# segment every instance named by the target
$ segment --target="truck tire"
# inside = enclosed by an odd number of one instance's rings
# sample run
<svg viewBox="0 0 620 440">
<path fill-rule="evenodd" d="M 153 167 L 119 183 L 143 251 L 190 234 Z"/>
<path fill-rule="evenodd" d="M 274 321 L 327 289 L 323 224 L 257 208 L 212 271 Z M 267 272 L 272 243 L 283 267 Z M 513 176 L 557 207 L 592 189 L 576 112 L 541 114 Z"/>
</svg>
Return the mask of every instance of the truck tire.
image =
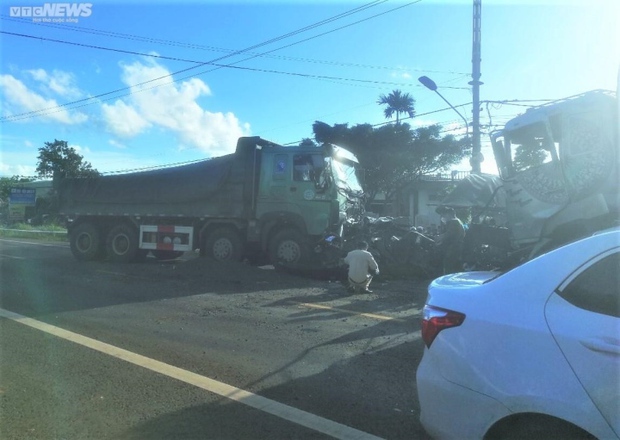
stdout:
<svg viewBox="0 0 620 440">
<path fill-rule="evenodd" d="M 75 259 L 83 261 L 90 261 L 95 260 L 101 257 L 102 246 L 101 235 L 99 229 L 91 223 L 82 223 L 73 229 L 70 234 L 70 247 Z"/>
<path fill-rule="evenodd" d="M 286 265 L 302 263 L 308 259 L 309 252 L 309 248 L 306 237 L 301 233 L 295 229 L 285 229 L 275 234 L 270 241 L 269 248 L 269 256 L 272 264 L 282 264 Z"/>
<path fill-rule="evenodd" d="M 134 228 L 124 224 L 120 224 L 111 229 L 107 236 L 106 245 L 106 251 L 109 261 L 125 263 L 135 261 L 139 250 L 138 235 Z"/>
<path fill-rule="evenodd" d="M 222 227 L 214 230 L 207 235 L 205 246 L 205 255 L 217 261 L 240 261 L 244 253 L 244 247 L 243 242 L 238 232 L 228 227 Z"/>
</svg>

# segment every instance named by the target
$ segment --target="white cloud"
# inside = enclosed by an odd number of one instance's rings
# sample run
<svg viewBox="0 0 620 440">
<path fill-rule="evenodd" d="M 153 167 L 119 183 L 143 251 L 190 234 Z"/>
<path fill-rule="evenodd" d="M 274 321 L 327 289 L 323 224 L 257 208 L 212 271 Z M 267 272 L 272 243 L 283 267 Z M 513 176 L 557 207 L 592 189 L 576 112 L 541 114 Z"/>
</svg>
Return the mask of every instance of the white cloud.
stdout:
<svg viewBox="0 0 620 440">
<path fill-rule="evenodd" d="M 50 94 L 54 93 L 64 98 L 73 99 L 80 97 L 82 94 L 75 84 L 75 79 L 73 74 L 55 69 L 50 74 L 43 69 L 36 69 L 27 71 L 35 80 L 41 83 L 45 92 Z"/>
<path fill-rule="evenodd" d="M 146 119 L 141 116 L 135 108 L 125 104 L 122 100 L 117 100 L 113 105 L 105 104 L 102 105 L 103 116 L 108 126 L 109 130 L 119 137 L 131 137 L 135 136 L 151 125 Z"/>
<path fill-rule="evenodd" d="M 4 163 L 0 163 L 0 176 L 5 177 L 20 176 L 33 177 L 36 173 L 36 169 L 34 166 L 14 165 Z"/>
<path fill-rule="evenodd" d="M 0 141 L 2 148 L 0 151 L 0 176 L 4 177 L 19 176 L 33 176 L 37 173 L 35 164 L 36 160 L 36 153 L 29 144 L 29 141 L 24 142 L 5 135 L 0 135 Z M 33 165 L 24 165 L 24 162 L 32 163 Z"/>
<path fill-rule="evenodd" d="M 103 116 L 108 125 L 108 129 L 117 136 L 125 138 L 135 136 L 152 127 L 168 130 L 175 134 L 180 142 L 188 146 L 197 148 L 213 156 L 229 153 L 233 151 L 238 137 L 248 135 L 250 131 L 249 124 L 242 124 L 233 113 L 211 112 L 202 108 L 198 102 L 199 98 L 211 95 L 210 87 L 197 77 L 173 84 L 169 70 L 152 61 L 122 65 L 122 80 L 127 86 L 151 81 L 139 87 L 132 87 L 132 95 L 111 105 L 103 104 Z"/>
<path fill-rule="evenodd" d="M 86 154 L 92 153 L 89 147 L 83 147 L 79 145 L 74 144 L 70 144 L 69 147 L 74 149 L 77 153 L 83 156 Z"/>
<path fill-rule="evenodd" d="M 123 144 L 113 139 L 111 139 L 107 142 L 111 145 L 116 148 L 120 149 L 124 149 L 128 148 Z"/>
<path fill-rule="evenodd" d="M 409 80 L 413 79 L 413 77 L 409 72 L 403 71 L 394 71 L 389 75 L 393 78 L 398 79 Z"/>
<path fill-rule="evenodd" d="M 89 119 L 85 114 L 78 112 L 71 112 L 64 108 L 58 108 L 57 100 L 45 98 L 39 94 L 31 90 L 21 81 L 9 74 L 0 75 L 0 90 L 3 94 L 5 99 L 3 111 L 3 117 L 9 117 L 13 115 L 46 109 L 51 109 L 34 116 L 38 116 L 44 120 L 68 124 L 79 124 Z"/>
</svg>

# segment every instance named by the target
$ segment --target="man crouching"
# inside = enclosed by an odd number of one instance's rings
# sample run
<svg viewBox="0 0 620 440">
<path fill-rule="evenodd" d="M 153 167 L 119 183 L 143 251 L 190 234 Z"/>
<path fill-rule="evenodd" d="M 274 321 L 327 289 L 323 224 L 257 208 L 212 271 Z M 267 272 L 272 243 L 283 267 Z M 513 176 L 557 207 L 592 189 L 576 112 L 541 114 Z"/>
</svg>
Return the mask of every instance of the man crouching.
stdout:
<svg viewBox="0 0 620 440">
<path fill-rule="evenodd" d="M 348 253 L 343 261 L 349 266 L 348 273 L 348 278 L 349 284 L 348 291 L 354 293 L 373 293 L 368 288 L 372 279 L 373 275 L 379 275 L 379 270 L 378 265 L 370 252 L 368 252 L 368 242 L 362 241 L 358 244 L 358 248 Z"/>
</svg>

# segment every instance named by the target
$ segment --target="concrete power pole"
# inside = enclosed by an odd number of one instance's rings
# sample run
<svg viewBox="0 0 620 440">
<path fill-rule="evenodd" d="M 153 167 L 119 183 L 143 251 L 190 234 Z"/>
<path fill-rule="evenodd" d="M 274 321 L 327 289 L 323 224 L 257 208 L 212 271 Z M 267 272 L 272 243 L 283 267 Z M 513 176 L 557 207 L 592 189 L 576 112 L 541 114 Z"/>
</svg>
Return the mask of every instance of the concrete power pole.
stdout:
<svg viewBox="0 0 620 440">
<path fill-rule="evenodd" d="M 472 173 L 481 173 L 481 163 L 483 159 L 481 151 L 480 124 L 480 98 L 479 87 L 483 84 L 480 80 L 481 74 L 480 70 L 481 58 L 481 0 L 473 0 L 473 33 L 472 56 L 472 81 L 468 83 L 472 85 L 473 99 L 473 118 L 472 155 L 470 162 L 472 169 Z"/>
</svg>

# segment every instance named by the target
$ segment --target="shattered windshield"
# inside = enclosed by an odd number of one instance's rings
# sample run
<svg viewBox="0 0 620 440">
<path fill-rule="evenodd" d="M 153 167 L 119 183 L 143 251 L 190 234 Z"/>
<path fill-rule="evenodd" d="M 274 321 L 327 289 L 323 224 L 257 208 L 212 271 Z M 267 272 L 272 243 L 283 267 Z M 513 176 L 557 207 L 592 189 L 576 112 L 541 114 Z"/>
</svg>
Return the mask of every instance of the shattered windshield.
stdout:
<svg viewBox="0 0 620 440">
<path fill-rule="evenodd" d="M 538 123 L 514 132 L 507 135 L 510 141 L 511 162 L 514 172 L 520 172 L 558 160 L 558 144 L 555 142 L 543 123 Z"/>
<path fill-rule="evenodd" d="M 362 192 L 363 190 L 358 180 L 355 167 L 350 164 L 335 160 L 331 163 L 333 168 L 337 186 L 344 189 L 355 192 Z"/>
</svg>

